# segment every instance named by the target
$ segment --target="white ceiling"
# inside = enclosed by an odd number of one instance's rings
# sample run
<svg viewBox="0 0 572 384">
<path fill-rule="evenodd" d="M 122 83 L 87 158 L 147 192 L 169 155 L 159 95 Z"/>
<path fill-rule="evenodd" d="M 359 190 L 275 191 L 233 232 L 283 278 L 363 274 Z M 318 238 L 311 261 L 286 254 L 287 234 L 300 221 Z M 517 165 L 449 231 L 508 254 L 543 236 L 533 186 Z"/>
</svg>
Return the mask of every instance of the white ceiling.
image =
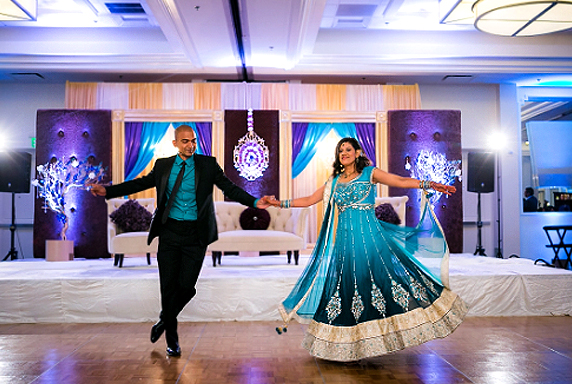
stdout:
<svg viewBox="0 0 572 384">
<path fill-rule="evenodd" d="M 289 81 L 342 83 L 482 83 L 572 80 L 572 31 L 534 37 L 512 38 L 492 35 L 477 31 L 473 26 L 442 25 L 440 21 L 456 0 L 303 0 L 38 0 L 38 21 L 0 22 L 0 81 L 42 82 L 81 81 Z M 105 2 L 141 4 L 144 14 L 110 14 Z M 244 68 L 233 20 L 233 4 L 238 6 L 244 56 Z"/>
</svg>

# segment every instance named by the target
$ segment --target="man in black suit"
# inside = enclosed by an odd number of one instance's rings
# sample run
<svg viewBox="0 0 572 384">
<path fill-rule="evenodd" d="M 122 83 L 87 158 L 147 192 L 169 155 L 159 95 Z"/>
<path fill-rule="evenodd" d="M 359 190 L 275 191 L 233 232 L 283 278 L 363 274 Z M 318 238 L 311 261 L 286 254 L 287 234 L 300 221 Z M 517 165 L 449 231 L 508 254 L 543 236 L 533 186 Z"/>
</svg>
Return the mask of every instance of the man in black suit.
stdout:
<svg viewBox="0 0 572 384">
<path fill-rule="evenodd" d="M 171 356 L 180 356 L 181 350 L 179 346 L 177 328 L 177 316 L 196 293 L 195 287 L 203 262 L 207 246 L 218 239 L 217 227 L 212 196 L 215 185 L 222 190 L 226 197 L 245 205 L 260 208 L 268 208 L 269 196 L 257 199 L 238 187 L 227 178 L 214 157 L 195 154 L 196 146 L 196 135 L 189 125 L 181 125 L 176 129 L 173 144 L 178 150 L 178 155 L 157 160 L 151 172 L 145 176 L 119 184 L 106 187 L 94 184 L 89 185 L 94 196 L 103 196 L 107 199 L 131 194 L 155 187 L 158 201 L 149 232 L 148 241 L 149 245 L 155 236 L 159 237 L 157 259 L 159 272 L 162 309 L 159 320 L 151 329 L 151 340 L 154 344 L 165 331 L 167 344 L 167 354 Z"/>
<path fill-rule="evenodd" d="M 523 211 L 526 212 L 534 212 L 538 211 L 538 201 L 536 197 L 534 195 L 534 189 L 531 187 L 527 187 L 526 186 L 524 195 L 525 197 L 523 200 Z"/>
</svg>

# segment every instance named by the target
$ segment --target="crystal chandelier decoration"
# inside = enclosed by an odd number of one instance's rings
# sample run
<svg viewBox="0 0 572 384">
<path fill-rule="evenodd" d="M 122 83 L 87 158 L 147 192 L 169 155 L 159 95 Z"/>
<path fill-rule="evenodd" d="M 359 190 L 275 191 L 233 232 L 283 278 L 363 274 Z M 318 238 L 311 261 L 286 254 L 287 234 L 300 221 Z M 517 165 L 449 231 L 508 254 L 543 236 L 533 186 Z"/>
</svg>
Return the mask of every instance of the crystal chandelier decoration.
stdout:
<svg viewBox="0 0 572 384">
<path fill-rule="evenodd" d="M 405 169 L 410 171 L 410 177 L 422 180 L 431 180 L 446 185 L 453 185 L 456 177 L 460 181 L 462 181 L 461 173 L 461 160 L 453 160 L 449 161 L 443 153 L 433 152 L 434 151 L 421 150 L 414 162 L 412 167 L 409 161 L 409 155 L 406 159 Z M 430 203 L 434 206 L 441 197 L 443 193 L 435 191 L 429 199 Z"/>
<path fill-rule="evenodd" d="M 249 181 L 253 181 L 262 176 L 264 171 L 269 167 L 269 148 L 265 145 L 265 141 L 254 132 L 253 110 L 248 108 L 247 123 L 248 131 L 245 136 L 239 139 L 233 151 L 234 163 L 235 168 L 239 171 L 239 175 Z"/>
</svg>

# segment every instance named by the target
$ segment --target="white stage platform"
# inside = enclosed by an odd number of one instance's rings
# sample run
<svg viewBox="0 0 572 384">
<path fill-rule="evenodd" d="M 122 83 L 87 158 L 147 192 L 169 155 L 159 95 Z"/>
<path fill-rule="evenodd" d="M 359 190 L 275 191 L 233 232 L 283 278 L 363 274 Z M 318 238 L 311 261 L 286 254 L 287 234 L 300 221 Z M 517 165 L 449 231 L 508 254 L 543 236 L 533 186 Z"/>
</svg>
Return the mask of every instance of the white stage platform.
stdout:
<svg viewBox="0 0 572 384">
<path fill-rule="evenodd" d="M 123 268 L 113 267 L 113 259 L 79 260 L 64 262 L 47 262 L 42 259 L 0 262 L 0 323 L 36 323 L 155 322 L 160 311 L 158 276 L 155 258 L 148 267 L 144 258 L 126 258 Z M 457 253 L 450 258 L 450 285 L 470 306 L 469 316 L 543 316 L 572 314 L 572 272 L 533 264 L 529 259 L 500 259 Z M 280 320 L 276 305 L 289 293 L 308 259 L 307 255 L 300 255 L 300 266 L 288 265 L 284 255 L 255 257 L 223 256 L 221 265 L 213 269 L 211 257 L 207 255 L 197 288 L 198 294 L 180 316 L 180 321 L 265 321 Z"/>
</svg>

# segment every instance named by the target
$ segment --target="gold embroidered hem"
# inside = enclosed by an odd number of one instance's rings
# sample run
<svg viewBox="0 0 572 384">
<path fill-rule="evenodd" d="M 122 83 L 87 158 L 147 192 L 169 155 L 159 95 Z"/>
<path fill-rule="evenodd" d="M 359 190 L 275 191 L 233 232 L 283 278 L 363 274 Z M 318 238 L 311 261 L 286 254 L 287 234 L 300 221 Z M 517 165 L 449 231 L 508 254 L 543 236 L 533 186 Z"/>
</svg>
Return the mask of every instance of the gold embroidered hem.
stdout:
<svg viewBox="0 0 572 384">
<path fill-rule="evenodd" d="M 314 356 L 322 359 L 336 361 L 354 361 L 364 358 L 381 355 L 418 345 L 437 338 L 444 338 L 453 332 L 462 321 L 468 311 L 468 307 L 464 301 L 454 293 L 445 288 L 439 298 L 430 306 L 426 308 L 419 308 L 409 312 L 384 319 L 370 321 L 351 326 L 334 326 L 313 321 L 310 324 L 302 345 Z"/>
<path fill-rule="evenodd" d="M 296 310 L 294 310 L 289 313 L 286 310 L 283 305 L 284 304 L 280 304 L 278 308 L 279 314 L 280 314 L 285 325 L 288 325 L 291 320 L 294 320 L 301 324 L 309 324 L 311 320 L 311 319 L 300 317 L 296 312 Z M 298 306 L 296 309 L 300 308 Z"/>
</svg>

